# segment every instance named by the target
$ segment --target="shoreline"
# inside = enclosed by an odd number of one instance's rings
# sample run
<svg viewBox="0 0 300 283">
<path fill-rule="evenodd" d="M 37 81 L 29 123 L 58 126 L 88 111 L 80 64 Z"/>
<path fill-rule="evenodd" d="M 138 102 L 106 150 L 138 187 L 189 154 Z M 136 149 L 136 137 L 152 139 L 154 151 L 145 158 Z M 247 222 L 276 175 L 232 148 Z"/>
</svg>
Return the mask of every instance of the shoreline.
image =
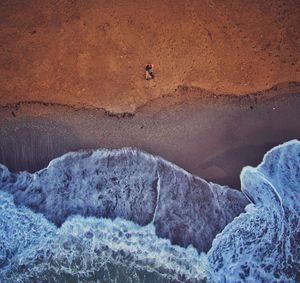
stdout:
<svg viewBox="0 0 300 283">
<path fill-rule="evenodd" d="M 300 117 L 300 89 L 299 84 L 290 83 L 290 88 L 277 86 L 266 92 L 245 95 L 244 98 L 231 96 L 227 97 L 222 96 L 216 97 L 210 93 L 203 91 L 200 97 L 198 89 L 186 89 L 182 88 L 167 96 L 154 100 L 140 108 L 134 113 L 110 113 L 101 109 L 77 109 L 62 105 L 42 104 L 37 102 L 27 103 L 22 103 L 12 106 L 0 107 L 0 161 L 12 171 L 26 170 L 32 172 L 43 168 L 53 159 L 67 152 L 83 149 L 135 147 L 163 158 L 181 167 L 185 170 L 206 180 L 239 189 L 239 175 L 243 166 L 248 165 L 257 165 L 266 151 L 272 147 L 290 139 L 300 139 L 299 125 Z"/>
<path fill-rule="evenodd" d="M 70 108 L 76 111 L 83 110 L 93 110 L 102 111 L 109 116 L 114 116 L 120 118 L 131 117 L 138 112 L 143 111 L 144 108 L 151 107 L 158 101 L 163 104 L 171 107 L 172 103 L 178 103 L 178 100 L 183 103 L 187 100 L 193 99 L 207 103 L 214 104 L 219 101 L 224 103 L 257 103 L 258 100 L 267 101 L 273 98 L 283 95 L 297 94 L 300 93 L 300 82 L 294 81 L 290 81 L 288 82 L 280 83 L 276 84 L 270 88 L 261 90 L 254 92 L 248 92 L 236 94 L 234 93 L 220 93 L 197 87 L 183 85 L 179 85 L 174 91 L 149 100 L 143 104 L 138 106 L 134 111 L 117 112 L 111 111 L 103 107 L 98 107 L 91 105 L 79 105 L 39 100 L 24 100 L 13 103 L 0 104 L 0 108 L 5 109 L 9 108 L 17 110 L 24 105 L 38 105 L 43 106 L 66 107 Z"/>
</svg>

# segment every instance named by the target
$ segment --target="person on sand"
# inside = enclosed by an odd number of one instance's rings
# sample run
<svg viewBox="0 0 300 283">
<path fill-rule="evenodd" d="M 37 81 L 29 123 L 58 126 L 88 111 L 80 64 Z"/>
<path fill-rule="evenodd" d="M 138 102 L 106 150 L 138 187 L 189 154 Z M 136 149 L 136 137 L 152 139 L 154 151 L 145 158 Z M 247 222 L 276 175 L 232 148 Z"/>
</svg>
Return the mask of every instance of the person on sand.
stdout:
<svg viewBox="0 0 300 283">
<path fill-rule="evenodd" d="M 154 65 L 152 64 L 147 64 L 145 67 L 146 76 L 146 80 L 150 80 L 155 78 L 154 77 L 153 71 Z"/>
</svg>

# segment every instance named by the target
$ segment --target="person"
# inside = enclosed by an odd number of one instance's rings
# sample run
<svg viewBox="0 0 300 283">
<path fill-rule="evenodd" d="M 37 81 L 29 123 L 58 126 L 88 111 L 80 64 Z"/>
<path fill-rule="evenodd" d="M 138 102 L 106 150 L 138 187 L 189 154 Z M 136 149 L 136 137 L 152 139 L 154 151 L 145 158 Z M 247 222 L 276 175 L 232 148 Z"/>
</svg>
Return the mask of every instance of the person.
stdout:
<svg viewBox="0 0 300 283">
<path fill-rule="evenodd" d="M 149 80 L 154 79 L 154 75 L 153 71 L 154 65 L 152 64 L 147 64 L 145 67 L 146 76 L 146 80 Z"/>
</svg>

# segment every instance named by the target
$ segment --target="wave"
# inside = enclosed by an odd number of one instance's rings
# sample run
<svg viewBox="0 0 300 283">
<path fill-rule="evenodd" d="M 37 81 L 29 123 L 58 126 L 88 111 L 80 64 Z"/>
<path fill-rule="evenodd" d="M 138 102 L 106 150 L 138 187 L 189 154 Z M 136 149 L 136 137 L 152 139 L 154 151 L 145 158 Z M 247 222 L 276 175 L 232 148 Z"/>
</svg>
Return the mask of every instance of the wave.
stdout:
<svg viewBox="0 0 300 283">
<path fill-rule="evenodd" d="M 13 194 L 16 204 L 22 204 L 37 212 L 42 213 L 49 220 L 59 226 L 71 215 L 76 215 L 102 217 L 113 219 L 117 217 L 128 220 L 140 225 L 154 224 L 158 236 L 170 239 L 172 243 L 185 247 L 191 244 L 200 251 L 207 251 L 211 245 L 213 239 L 233 218 L 241 213 L 248 202 L 242 193 L 216 184 L 210 184 L 203 180 L 162 159 L 135 149 L 102 150 L 104 149 L 69 153 L 50 162 L 48 167 L 38 172 L 31 174 L 24 172 L 17 174 L 12 174 L 2 165 L 2 189 Z"/>
<path fill-rule="evenodd" d="M 0 221 L 1 225 L 0 236 L 0 276 L 1 282 L 75 282 L 94 282 L 98 280 L 102 282 L 182 282 L 188 279 L 194 282 L 203 282 L 209 278 L 209 274 L 205 257 L 199 257 L 198 253 L 192 246 L 187 249 L 172 245 L 168 240 L 157 238 L 153 224 L 143 227 L 128 221 L 118 218 L 114 220 L 91 217 L 74 216 L 67 219 L 60 228 L 48 221 L 40 214 L 33 213 L 30 209 L 23 207 L 16 207 L 10 194 L 0 191 Z"/>
<path fill-rule="evenodd" d="M 241 174 L 242 190 L 252 202 L 246 208 L 246 212 L 234 219 L 216 238 L 208 254 L 209 261 L 214 270 L 215 278 L 217 282 L 290 282 L 300 282 L 300 141 L 292 141 L 274 148 L 266 154 L 261 164 L 256 168 L 248 167 L 244 168 Z"/>
<path fill-rule="evenodd" d="M 51 162 L 47 168 L 33 174 L 25 172 L 12 175 L 4 165 L 0 169 L 0 275 L 0 281 L 11 282 L 138 282 L 298 282 L 300 278 L 300 142 L 295 140 L 274 148 L 266 154 L 263 161 L 257 168 L 247 167 L 241 172 L 242 192 L 207 182 L 186 172 L 163 159 L 132 149 L 85 151 L 67 154 Z"/>
</svg>

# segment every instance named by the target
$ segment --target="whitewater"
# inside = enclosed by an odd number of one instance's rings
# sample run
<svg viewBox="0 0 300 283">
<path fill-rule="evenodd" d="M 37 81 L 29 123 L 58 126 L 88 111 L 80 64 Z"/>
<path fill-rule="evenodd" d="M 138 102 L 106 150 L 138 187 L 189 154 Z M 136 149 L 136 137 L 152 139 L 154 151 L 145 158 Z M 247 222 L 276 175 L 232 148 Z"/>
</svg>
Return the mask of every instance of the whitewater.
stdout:
<svg viewBox="0 0 300 283">
<path fill-rule="evenodd" d="M 11 173 L 4 165 L 0 165 L 0 282 L 300 282 L 300 141 L 294 140 L 271 149 L 265 156 L 261 164 L 255 168 L 246 166 L 241 173 L 241 192 L 203 180 L 160 158 L 132 148 L 109 150 L 101 149 L 68 153 L 50 162 L 48 167 L 32 174 L 27 172 Z"/>
</svg>

